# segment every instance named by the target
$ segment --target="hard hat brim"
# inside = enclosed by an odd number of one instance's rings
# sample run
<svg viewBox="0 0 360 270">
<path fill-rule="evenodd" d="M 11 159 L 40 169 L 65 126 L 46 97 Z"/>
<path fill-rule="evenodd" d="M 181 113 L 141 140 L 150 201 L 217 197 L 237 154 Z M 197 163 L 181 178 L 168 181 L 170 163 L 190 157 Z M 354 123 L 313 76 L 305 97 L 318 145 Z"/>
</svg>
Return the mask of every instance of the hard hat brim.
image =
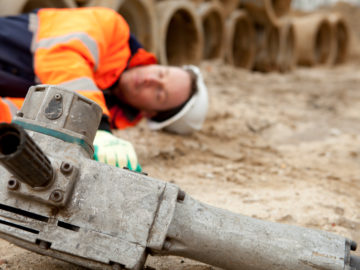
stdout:
<svg viewBox="0 0 360 270">
<path fill-rule="evenodd" d="M 190 70 L 196 74 L 196 80 L 197 90 L 180 111 L 168 119 L 158 122 L 148 119 L 148 125 L 150 129 L 155 130 L 164 129 L 174 133 L 183 134 L 188 134 L 195 130 L 199 130 L 203 123 L 207 111 L 208 103 L 208 98 L 207 89 L 204 82 L 199 68 L 191 65 L 187 65 L 182 67 L 186 70 Z M 189 113 L 194 114 L 194 117 L 189 117 Z"/>
<path fill-rule="evenodd" d="M 149 119 L 148 120 L 147 122 L 150 129 L 154 130 L 158 130 L 170 125 L 184 116 L 190 109 L 194 103 L 196 98 L 196 93 L 186 104 L 178 113 L 168 119 L 164 121 L 160 122 L 153 121 Z"/>
</svg>

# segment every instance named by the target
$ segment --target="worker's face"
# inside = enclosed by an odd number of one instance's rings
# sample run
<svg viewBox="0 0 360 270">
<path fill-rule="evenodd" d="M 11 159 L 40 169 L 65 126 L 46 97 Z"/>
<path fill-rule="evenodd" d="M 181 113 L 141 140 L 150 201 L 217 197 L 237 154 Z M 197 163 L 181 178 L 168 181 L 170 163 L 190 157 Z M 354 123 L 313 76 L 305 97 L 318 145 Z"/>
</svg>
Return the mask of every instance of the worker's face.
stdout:
<svg viewBox="0 0 360 270">
<path fill-rule="evenodd" d="M 156 65 L 149 65 L 147 66 L 135 67 L 124 72 L 121 76 L 118 87 L 115 91 L 115 94 L 121 99 L 127 103 L 143 112 L 148 117 L 154 116 L 158 112 L 174 108 L 181 105 L 189 98 L 191 81 L 189 74 L 181 68 L 175 67 Z"/>
</svg>

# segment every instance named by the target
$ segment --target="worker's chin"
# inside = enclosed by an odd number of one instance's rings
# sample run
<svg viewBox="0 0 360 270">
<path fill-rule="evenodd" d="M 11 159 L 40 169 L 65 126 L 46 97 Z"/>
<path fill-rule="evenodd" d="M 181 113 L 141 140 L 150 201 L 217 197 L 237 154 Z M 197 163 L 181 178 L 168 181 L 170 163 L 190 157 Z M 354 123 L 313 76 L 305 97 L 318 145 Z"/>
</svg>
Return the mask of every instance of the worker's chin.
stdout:
<svg viewBox="0 0 360 270">
<path fill-rule="evenodd" d="M 144 117 L 149 118 L 155 117 L 157 114 L 157 112 L 155 111 L 142 110 L 141 112 Z"/>
<path fill-rule="evenodd" d="M 127 104 L 133 107 L 141 110 L 141 106 L 139 106 L 138 101 L 138 97 L 132 93 L 131 94 L 131 89 L 129 94 L 129 92 L 128 92 L 123 95 L 121 100 Z"/>
</svg>

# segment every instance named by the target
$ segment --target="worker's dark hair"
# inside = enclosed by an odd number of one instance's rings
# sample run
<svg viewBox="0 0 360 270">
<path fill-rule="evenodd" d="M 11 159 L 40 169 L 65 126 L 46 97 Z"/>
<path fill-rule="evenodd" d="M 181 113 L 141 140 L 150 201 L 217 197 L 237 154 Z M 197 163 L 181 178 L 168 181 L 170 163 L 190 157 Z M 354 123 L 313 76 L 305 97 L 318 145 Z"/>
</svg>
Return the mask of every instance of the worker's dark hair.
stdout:
<svg viewBox="0 0 360 270">
<path fill-rule="evenodd" d="M 164 111 L 162 111 L 158 112 L 155 116 L 150 119 L 153 121 L 158 122 L 162 122 L 170 118 L 175 115 L 182 110 L 182 109 L 196 92 L 197 90 L 197 76 L 193 71 L 188 69 L 183 69 L 189 74 L 190 78 L 190 93 L 188 99 L 182 104 L 177 107 Z"/>
<path fill-rule="evenodd" d="M 189 99 L 196 93 L 197 89 L 197 75 L 193 71 L 189 69 L 185 69 L 185 71 L 189 74 L 191 81 L 191 88 L 190 92 Z M 188 101 L 187 99 L 186 103 Z"/>
</svg>

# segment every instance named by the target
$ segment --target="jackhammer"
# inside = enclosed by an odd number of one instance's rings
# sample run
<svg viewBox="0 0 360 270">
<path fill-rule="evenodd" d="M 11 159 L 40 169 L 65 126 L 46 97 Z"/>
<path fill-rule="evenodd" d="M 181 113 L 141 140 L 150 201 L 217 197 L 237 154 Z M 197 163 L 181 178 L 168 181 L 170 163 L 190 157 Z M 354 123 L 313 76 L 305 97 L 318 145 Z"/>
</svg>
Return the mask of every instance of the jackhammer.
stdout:
<svg viewBox="0 0 360 270">
<path fill-rule="evenodd" d="M 315 270 L 353 270 L 360 269 L 360 258 L 350 253 L 356 250 L 356 243 L 343 237 L 323 231 L 263 221 L 233 213 L 207 205 L 193 199 L 176 185 L 151 178 L 144 174 L 118 168 L 92 160 L 93 152 L 93 141 L 102 113 L 98 105 L 74 92 L 50 85 L 39 85 L 30 88 L 23 106 L 11 124 L 0 123 L 0 237 L 14 244 L 35 252 L 94 269 L 143 269 L 148 254 L 155 255 L 175 255 L 189 258 L 226 269 L 269 270 Z"/>
</svg>

